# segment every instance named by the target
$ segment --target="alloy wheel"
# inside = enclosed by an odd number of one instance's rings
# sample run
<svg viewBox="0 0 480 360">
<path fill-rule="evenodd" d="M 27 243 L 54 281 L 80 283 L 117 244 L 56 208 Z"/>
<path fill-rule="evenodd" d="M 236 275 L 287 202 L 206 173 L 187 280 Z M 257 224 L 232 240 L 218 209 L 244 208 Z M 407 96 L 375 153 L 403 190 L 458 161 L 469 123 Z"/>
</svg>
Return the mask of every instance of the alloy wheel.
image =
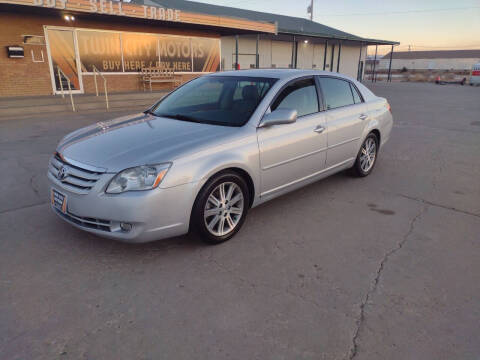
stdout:
<svg viewBox="0 0 480 360">
<path fill-rule="evenodd" d="M 241 189 L 235 182 L 223 182 L 213 189 L 213 191 L 209 194 L 204 210 L 204 221 L 207 229 L 213 236 L 225 236 L 234 230 L 240 222 L 244 209 L 244 197 Z"/>
<path fill-rule="evenodd" d="M 373 166 L 376 158 L 376 151 L 377 147 L 375 139 L 372 137 L 368 137 L 370 138 L 367 138 L 363 145 L 361 150 L 360 161 L 360 166 L 363 172 L 367 173 Z"/>
</svg>

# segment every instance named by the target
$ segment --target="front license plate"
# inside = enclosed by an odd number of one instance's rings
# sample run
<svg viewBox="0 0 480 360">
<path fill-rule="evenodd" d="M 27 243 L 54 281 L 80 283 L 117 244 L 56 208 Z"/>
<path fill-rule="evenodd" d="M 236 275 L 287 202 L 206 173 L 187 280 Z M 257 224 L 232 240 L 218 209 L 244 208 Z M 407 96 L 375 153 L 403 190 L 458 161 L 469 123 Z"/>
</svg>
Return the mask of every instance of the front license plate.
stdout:
<svg viewBox="0 0 480 360">
<path fill-rule="evenodd" d="M 53 206 L 60 211 L 65 214 L 67 209 L 67 196 L 61 193 L 54 189 L 52 189 L 51 192 L 51 202 L 52 206 Z"/>
</svg>

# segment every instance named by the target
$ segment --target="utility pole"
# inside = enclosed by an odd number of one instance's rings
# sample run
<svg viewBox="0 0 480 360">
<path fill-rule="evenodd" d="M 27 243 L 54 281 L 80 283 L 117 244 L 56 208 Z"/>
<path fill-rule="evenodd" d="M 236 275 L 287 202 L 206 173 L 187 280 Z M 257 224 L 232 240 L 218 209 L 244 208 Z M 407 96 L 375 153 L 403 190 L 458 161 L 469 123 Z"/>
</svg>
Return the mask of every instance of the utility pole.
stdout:
<svg viewBox="0 0 480 360">
<path fill-rule="evenodd" d="M 311 0 L 311 2 L 309 6 L 307 8 L 307 15 L 309 12 L 310 16 L 310 20 L 313 21 L 313 0 Z"/>
</svg>

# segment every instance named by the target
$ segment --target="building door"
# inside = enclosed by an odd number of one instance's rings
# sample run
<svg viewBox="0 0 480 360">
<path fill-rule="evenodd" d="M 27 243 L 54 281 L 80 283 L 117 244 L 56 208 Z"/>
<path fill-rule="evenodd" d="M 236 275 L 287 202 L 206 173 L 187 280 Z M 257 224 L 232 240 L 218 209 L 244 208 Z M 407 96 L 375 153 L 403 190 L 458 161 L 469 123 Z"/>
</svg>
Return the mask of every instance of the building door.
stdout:
<svg viewBox="0 0 480 360">
<path fill-rule="evenodd" d="M 78 50 L 74 30 L 70 29 L 66 29 L 46 27 L 45 32 L 51 77 L 52 85 L 54 94 L 60 94 L 63 85 L 63 91 L 68 91 L 68 80 L 70 80 L 70 86 L 73 93 L 83 93 L 83 86 L 79 64 Z"/>
</svg>

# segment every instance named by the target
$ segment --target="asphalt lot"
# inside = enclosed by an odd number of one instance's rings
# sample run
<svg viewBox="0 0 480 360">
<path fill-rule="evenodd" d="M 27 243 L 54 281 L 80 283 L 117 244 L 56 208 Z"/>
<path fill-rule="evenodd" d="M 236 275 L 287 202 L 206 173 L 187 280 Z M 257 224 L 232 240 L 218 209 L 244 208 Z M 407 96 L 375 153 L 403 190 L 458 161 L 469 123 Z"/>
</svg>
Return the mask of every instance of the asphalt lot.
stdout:
<svg viewBox="0 0 480 360">
<path fill-rule="evenodd" d="M 374 92 L 389 99 L 396 121 L 391 140 L 382 151 L 372 176 L 360 180 L 341 173 L 251 210 L 243 230 L 232 240 L 220 246 L 205 246 L 193 237 L 183 237 L 141 245 L 123 244 L 89 235 L 62 222 L 49 210 L 46 177 L 47 160 L 61 137 L 71 130 L 117 114 L 87 113 L 0 121 L 0 319 L 0 359 L 290 359 L 480 359 L 480 88 L 407 83 L 373 85 Z"/>
</svg>

